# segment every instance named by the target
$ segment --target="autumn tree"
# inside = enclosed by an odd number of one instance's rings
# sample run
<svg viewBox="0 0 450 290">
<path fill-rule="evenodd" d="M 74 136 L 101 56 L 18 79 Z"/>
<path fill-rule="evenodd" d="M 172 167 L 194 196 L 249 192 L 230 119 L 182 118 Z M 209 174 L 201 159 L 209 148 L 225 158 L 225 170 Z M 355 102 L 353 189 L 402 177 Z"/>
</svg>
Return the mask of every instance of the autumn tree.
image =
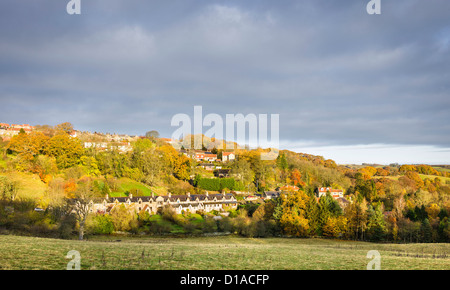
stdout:
<svg viewBox="0 0 450 290">
<path fill-rule="evenodd" d="M 328 159 L 324 161 L 324 166 L 330 168 L 337 168 L 337 165 L 335 161 L 330 159 Z"/>
<path fill-rule="evenodd" d="M 401 173 L 405 173 L 409 171 L 415 171 L 417 170 L 416 166 L 412 165 L 408 165 L 406 164 L 401 166 L 400 165 L 399 172 Z"/>
<path fill-rule="evenodd" d="M 33 166 L 31 171 L 34 173 L 38 174 L 41 179 L 44 183 L 48 184 L 51 179 L 58 173 L 58 169 L 55 158 L 44 155 L 38 155 L 33 161 Z"/>
<path fill-rule="evenodd" d="M 48 137 L 53 137 L 55 135 L 55 131 L 56 132 L 54 127 L 50 125 L 36 125 L 34 131 L 35 132 L 40 132 L 47 136 Z"/>
<path fill-rule="evenodd" d="M 84 154 L 83 148 L 79 140 L 72 138 L 68 135 L 64 134 L 58 134 L 53 137 L 48 141 L 48 145 L 46 149 L 46 154 L 56 158 L 56 162 L 59 169 L 68 168 L 78 164 L 82 155 Z"/>
<path fill-rule="evenodd" d="M 290 179 L 293 185 L 303 188 L 305 186 L 306 186 L 305 182 L 302 181 L 302 176 L 299 170 L 298 169 L 294 169 L 291 171 L 290 178 Z"/>
<path fill-rule="evenodd" d="M 150 140 L 151 139 L 144 138 L 142 139 L 140 139 L 133 143 L 133 147 L 135 152 L 135 154 L 140 154 L 146 150 L 152 148 L 156 146 L 157 145 Z"/>
<path fill-rule="evenodd" d="M 180 155 L 175 159 L 174 166 L 174 176 L 179 179 L 184 181 L 190 179 L 190 175 L 192 163 L 191 159 L 187 157 L 184 155 Z"/>
<path fill-rule="evenodd" d="M 8 145 L 7 149 L 12 152 L 16 153 L 22 158 L 26 160 L 31 160 L 38 155 L 44 153 L 46 149 L 48 141 L 49 141 L 49 137 L 40 132 L 33 132 L 29 134 L 25 133 L 16 135 L 12 137 Z"/>
<path fill-rule="evenodd" d="M 347 232 L 347 220 L 348 219 L 343 216 L 338 216 L 340 217 L 328 217 L 327 221 L 323 227 L 323 235 L 327 237 L 339 237 L 343 235 Z"/>
<path fill-rule="evenodd" d="M 287 194 L 282 194 L 280 197 L 281 206 L 280 210 L 281 212 L 281 216 L 279 220 L 279 223 L 282 229 L 287 235 L 291 235 L 299 237 L 304 237 L 308 235 L 309 228 L 308 219 L 306 219 L 306 205 L 308 201 L 309 197 L 302 191 L 298 191 Z"/>
<path fill-rule="evenodd" d="M 346 217 L 348 221 L 347 226 L 348 224 L 348 233 L 349 237 L 356 240 L 361 239 L 363 241 L 367 227 L 367 218 L 368 220 L 367 211 L 368 208 L 366 200 L 363 197 L 361 201 L 356 201 L 350 204 L 345 208 L 345 212 L 344 216 Z"/>
<path fill-rule="evenodd" d="M 140 158 L 142 162 L 139 162 L 139 167 L 141 171 L 144 175 L 144 182 L 150 185 L 155 185 L 165 175 L 164 173 L 168 171 L 170 165 L 171 167 L 170 161 L 163 157 L 168 155 L 164 155 L 156 148 L 151 148 L 142 153 Z"/>
<path fill-rule="evenodd" d="M 254 178 L 254 173 L 252 169 L 251 168 L 251 164 L 245 159 L 237 159 L 232 162 L 230 166 L 230 174 L 238 181 L 242 182 L 246 187 L 251 183 L 253 182 Z"/>
<path fill-rule="evenodd" d="M 99 169 L 97 160 L 93 157 L 83 156 L 80 157 L 80 162 L 87 174 L 87 175 L 92 176 L 98 176 L 101 174 Z"/>
<path fill-rule="evenodd" d="M 428 212 L 428 217 L 430 220 L 435 219 L 437 218 L 438 214 L 439 214 L 441 209 L 440 208 L 436 203 L 431 203 L 426 209 L 427 214 Z"/>
<path fill-rule="evenodd" d="M 419 174 L 432 175 L 440 175 L 440 173 L 435 169 L 429 165 L 427 165 L 421 164 L 423 165 L 418 165 L 416 169 Z"/>
<path fill-rule="evenodd" d="M 367 167 L 362 168 L 357 171 L 362 174 L 364 179 L 367 180 L 371 179 L 373 175 L 374 176 L 377 172 L 377 169 L 371 166 L 367 166 Z"/>
<path fill-rule="evenodd" d="M 263 160 L 261 159 L 261 155 L 264 151 L 260 149 L 245 151 L 239 153 L 237 157 L 239 159 L 243 159 L 247 161 L 250 165 L 250 167 L 254 174 L 254 180 L 253 182 L 257 190 L 263 190 L 267 185 L 266 181 L 270 178 L 272 171 L 272 165 L 275 166 L 275 164 L 273 161 Z"/>
<path fill-rule="evenodd" d="M 409 171 L 407 173 L 406 171 L 405 177 L 408 178 L 414 182 L 416 188 L 419 189 L 423 187 L 424 186 L 424 182 L 417 172 Z"/>
<path fill-rule="evenodd" d="M 73 125 L 69 122 L 65 122 L 60 124 L 59 124 L 55 126 L 56 135 L 57 134 L 61 133 L 70 134 L 74 129 Z"/>
<path fill-rule="evenodd" d="M 141 169 L 141 164 L 138 162 L 141 162 L 141 154 L 139 154 L 137 158 L 140 161 L 132 161 L 133 157 L 129 158 L 124 154 L 119 154 L 119 152 L 113 151 L 109 151 L 107 152 L 102 152 L 95 155 L 98 165 L 98 167 L 102 175 L 110 175 L 114 177 L 119 178 L 123 176 L 124 167 L 129 163 L 134 162 L 134 167 Z"/>
<path fill-rule="evenodd" d="M 376 175 L 379 176 L 389 176 L 390 172 L 389 174 L 389 171 L 383 168 L 377 168 L 376 171 Z"/>
</svg>

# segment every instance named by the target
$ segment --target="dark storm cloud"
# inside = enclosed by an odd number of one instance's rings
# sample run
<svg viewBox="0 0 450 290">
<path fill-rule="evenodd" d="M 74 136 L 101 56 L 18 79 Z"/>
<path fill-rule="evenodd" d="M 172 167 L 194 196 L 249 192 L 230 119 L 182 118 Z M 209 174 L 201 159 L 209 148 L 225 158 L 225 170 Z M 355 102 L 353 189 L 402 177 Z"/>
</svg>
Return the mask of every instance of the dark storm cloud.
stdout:
<svg viewBox="0 0 450 290">
<path fill-rule="evenodd" d="M 247 113 L 280 113 L 280 139 L 295 141 L 303 140 L 320 145 L 387 144 L 418 144 L 448 147 L 450 143 L 449 111 L 450 23 L 448 15 L 450 1 L 382 1 L 382 15 L 368 15 L 364 9 L 368 1 L 234 1 L 82 1 L 82 14 L 76 17 L 65 13 L 66 1 L 7 1 L 0 3 L 0 99 L 2 104 L 0 121 L 39 124 L 69 121 L 82 130 L 142 134 L 154 128 L 166 136 L 171 136 L 170 118 L 177 113 L 192 114 L 194 105 L 202 105 L 205 114 Z"/>
</svg>

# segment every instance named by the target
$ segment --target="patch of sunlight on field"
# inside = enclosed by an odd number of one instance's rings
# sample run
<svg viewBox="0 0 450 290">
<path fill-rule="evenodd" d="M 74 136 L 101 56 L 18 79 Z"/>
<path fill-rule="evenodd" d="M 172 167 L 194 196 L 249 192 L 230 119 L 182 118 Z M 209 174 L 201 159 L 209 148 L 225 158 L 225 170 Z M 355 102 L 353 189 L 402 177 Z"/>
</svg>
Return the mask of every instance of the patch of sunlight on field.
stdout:
<svg viewBox="0 0 450 290">
<path fill-rule="evenodd" d="M 9 178 L 9 179 L 18 183 L 18 197 L 23 198 L 38 199 L 43 197 L 47 189 L 47 185 L 41 181 L 38 175 L 29 173 L 15 172 L 8 172 L 6 173 L 0 173 L 0 176 L 5 176 Z"/>
</svg>

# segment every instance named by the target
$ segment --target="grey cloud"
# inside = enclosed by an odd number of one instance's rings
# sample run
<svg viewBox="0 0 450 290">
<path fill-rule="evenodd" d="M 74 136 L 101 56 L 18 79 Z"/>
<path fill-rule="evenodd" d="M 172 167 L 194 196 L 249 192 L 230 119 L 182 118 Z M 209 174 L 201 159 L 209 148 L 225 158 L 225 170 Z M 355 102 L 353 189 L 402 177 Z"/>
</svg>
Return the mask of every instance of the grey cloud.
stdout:
<svg viewBox="0 0 450 290">
<path fill-rule="evenodd" d="M 171 1 L 170 5 L 162 1 L 112 1 L 83 1 L 83 12 L 79 17 L 66 15 L 64 6 L 53 1 L 41 1 L 32 8 L 18 1 L 3 1 L 0 5 L 0 79 L 1 121 L 9 122 L 52 123 L 70 121 L 83 130 L 128 132 L 132 134 L 142 134 L 151 129 L 156 129 L 166 136 L 171 135 L 170 118 L 177 113 L 192 113 L 194 105 L 202 105 L 206 113 L 280 113 L 281 139 L 307 140 L 334 145 L 369 144 L 426 144 L 446 147 L 450 146 L 449 109 L 449 42 L 450 22 L 448 17 L 449 1 L 383 1 L 382 16 L 369 16 L 365 11 L 365 1 L 269 1 Z"/>
</svg>

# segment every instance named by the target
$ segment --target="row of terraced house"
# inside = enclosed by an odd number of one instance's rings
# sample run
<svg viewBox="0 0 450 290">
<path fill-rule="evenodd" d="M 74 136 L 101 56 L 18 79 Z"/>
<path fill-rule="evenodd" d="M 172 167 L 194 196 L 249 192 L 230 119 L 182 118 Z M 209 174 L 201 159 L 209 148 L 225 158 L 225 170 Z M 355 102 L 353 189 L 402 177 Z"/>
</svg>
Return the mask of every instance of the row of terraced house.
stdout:
<svg viewBox="0 0 450 290">
<path fill-rule="evenodd" d="M 219 212 L 237 208 L 237 201 L 233 194 L 229 193 L 219 194 L 200 194 L 174 195 L 170 194 L 163 196 L 154 196 L 156 195 L 133 197 L 131 193 L 128 197 L 112 197 L 106 196 L 101 202 L 92 204 L 92 212 L 103 213 L 109 213 L 114 207 L 123 205 L 131 211 L 137 212 L 146 211 L 152 214 L 156 214 L 159 210 L 166 206 L 171 207 L 177 214 L 181 214 L 183 212 L 189 212 L 194 213 L 198 211 L 209 212 L 215 210 Z"/>
<path fill-rule="evenodd" d="M 2 137 L 3 141 L 7 141 L 12 137 L 19 134 L 20 130 L 23 130 L 28 133 L 34 130 L 34 127 L 28 124 L 24 124 L 20 125 L 18 124 L 14 124 L 0 123 L 0 137 Z"/>
</svg>

